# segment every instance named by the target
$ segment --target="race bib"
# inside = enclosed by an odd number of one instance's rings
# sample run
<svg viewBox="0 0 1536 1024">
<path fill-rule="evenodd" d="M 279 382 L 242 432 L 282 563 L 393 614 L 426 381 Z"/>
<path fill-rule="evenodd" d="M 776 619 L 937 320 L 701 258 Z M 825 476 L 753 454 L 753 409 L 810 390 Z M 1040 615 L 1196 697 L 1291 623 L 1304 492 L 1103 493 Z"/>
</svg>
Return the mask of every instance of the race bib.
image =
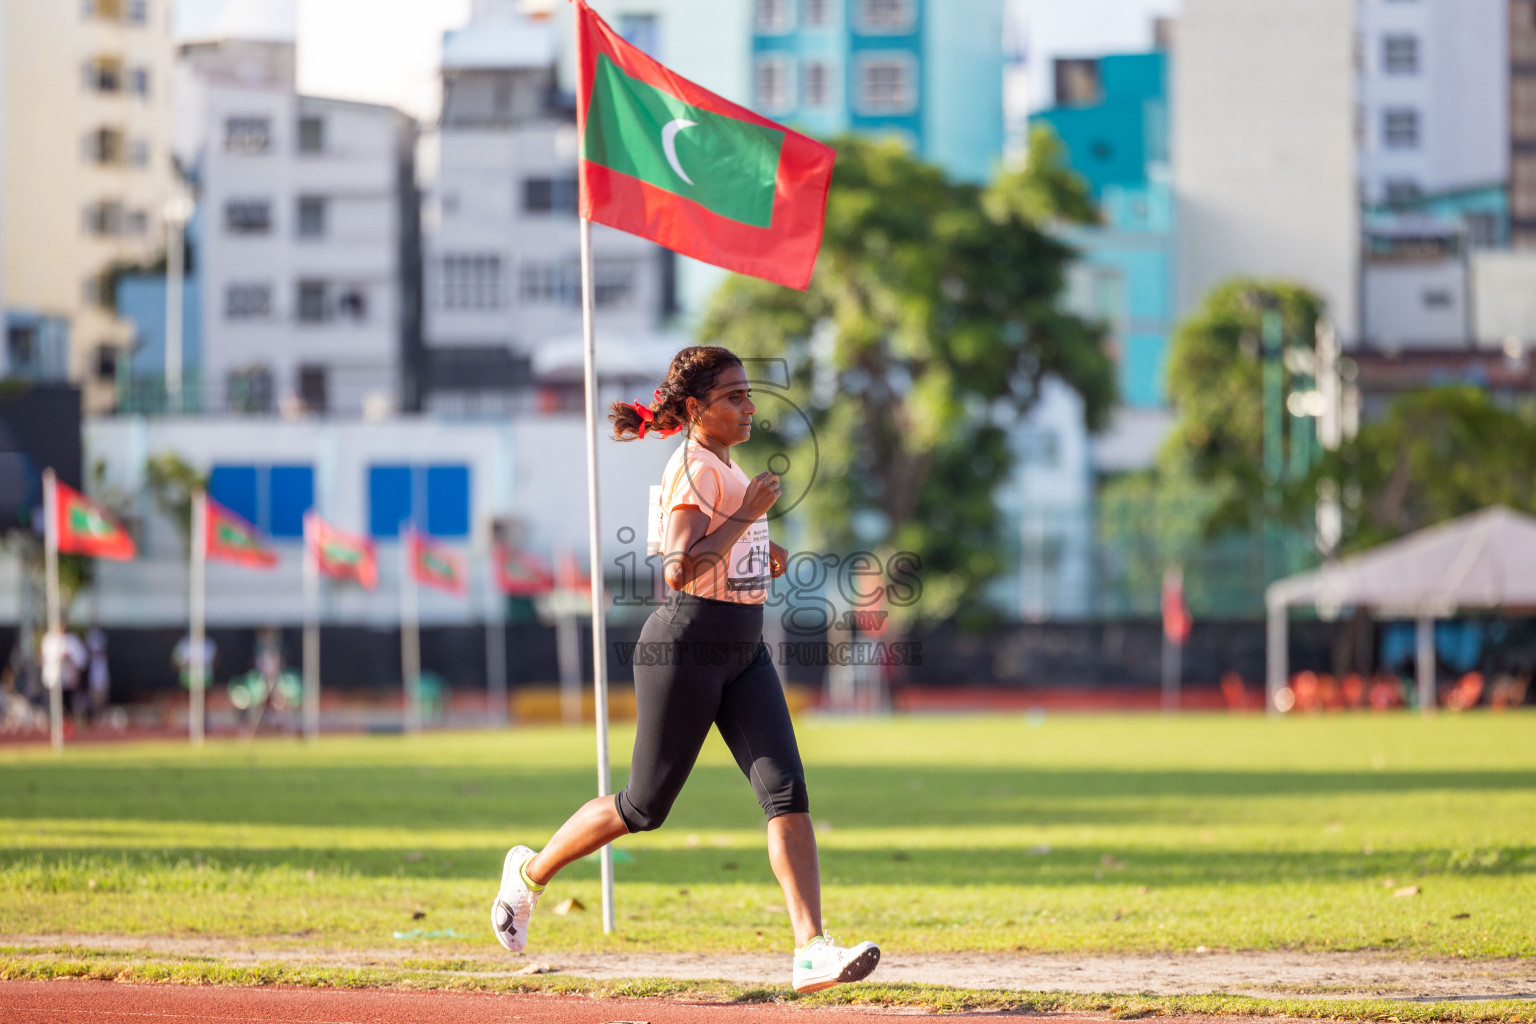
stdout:
<svg viewBox="0 0 1536 1024">
<path fill-rule="evenodd" d="M 662 553 L 666 513 L 662 505 L 662 486 L 658 484 L 649 488 L 649 513 L 647 521 L 646 555 L 650 556 Z"/>
<path fill-rule="evenodd" d="M 768 523 L 765 517 L 757 520 L 738 539 L 731 549 L 725 590 L 733 592 L 765 592 L 771 584 L 769 537 Z"/>
</svg>

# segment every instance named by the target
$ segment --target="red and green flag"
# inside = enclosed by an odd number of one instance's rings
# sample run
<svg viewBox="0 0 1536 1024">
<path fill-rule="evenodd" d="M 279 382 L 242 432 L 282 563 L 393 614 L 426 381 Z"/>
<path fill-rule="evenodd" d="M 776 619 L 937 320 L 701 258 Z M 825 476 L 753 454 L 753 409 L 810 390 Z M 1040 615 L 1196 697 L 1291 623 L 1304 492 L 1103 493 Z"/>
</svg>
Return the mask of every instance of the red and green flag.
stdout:
<svg viewBox="0 0 1536 1024">
<path fill-rule="evenodd" d="M 129 561 L 135 556 L 136 546 L 125 528 L 110 512 L 67 485 L 55 482 L 55 531 L 58 552 Z"/>
<path fill-rule="evenodd" d="M 465 587 L 465 574 L 462 561 L 457 553 L 440 544 L 434 542 L 413 530 L 408 536 L 410 566 L 414 579 L 420 583 L 456 594 L 463 594 Z"/>
<path fill-rule="evenodd" d="M 332 527 L 313 512 L 305 518 L 306 543 L 320 573 L 333 578 L 354 581 L 369 590 L 376 586 L 378 577 L 377 562 L 373 543 L 365 538 Z"/>
<path fill-rule="evenodd" d="M 582 0 L 576 0 L 579 34 L 578 129 L 581 141 L 579 210 L 584 218 L 647 238 L 683 255 L 802 290 L 808 286 L 821 242 L 826 203 L 835 156 L 833 149 L 732 103 L 680 77 L 621 38 Z"/>
<path fill-rule="evenodd" d="M 258 530 L 245 519 L 211 499 L 206 499 L 204 549 L 207 559 L 229 562 L 253 568 L 273 568 L 278 560 L 276 553 L 264 544 Z"/>
<path fill-rule="evenodd" d="M 497 544 L 494 551 L 495 568 L 497 583 L 502 592 L 510 596 L 530 596 L 548 593 L 554 586 L 554 575 L 540 560 L 530 553 L 505 544 Z"/>
</svg>

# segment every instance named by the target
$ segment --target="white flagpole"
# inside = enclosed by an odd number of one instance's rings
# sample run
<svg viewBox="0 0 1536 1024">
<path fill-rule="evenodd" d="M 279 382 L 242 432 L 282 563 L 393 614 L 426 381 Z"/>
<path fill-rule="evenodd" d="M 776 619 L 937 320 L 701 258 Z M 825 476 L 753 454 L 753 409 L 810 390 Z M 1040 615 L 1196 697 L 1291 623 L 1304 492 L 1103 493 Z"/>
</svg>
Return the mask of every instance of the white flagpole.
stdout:
<svg viewBox="0 0 1536 1024">
<path fill-rule="evenodd" d="M 319 736 L 319 671 L 320 641 L 318 615 L 319 591 L 319 575 L 312 513 L 305 517 L 303 571 L 305 619 L 303 642 L 303 723 L 305 739 L 315 741 Z"/>
<path fill-rule="evenodd" d="M 193 496 L 191 526 L 190 601 L 190 620 L 188 657 L 190 702 L 189 721 L 190 742 L 195 746 L 201 746 L 204 741 L 205 692 L 206 682 L 205 647 L 205 607 L 207 544 L 207 497 L 205 491 L 199 490 Z"/>
<path fill-rule="evenodd" d="M 405 707 L 404 729 L 407 734 L 419 734 L 423 726 L 420 685 L 419 610 L 412 549 L 413 534 L 408 524 L 401 525 L 401 626 L 402 668 L 404 679 Z"/>
<path fill-rule="evenodd" d="M 595 708 L 599 798 L 610 794 L 608 719 L 608 687 L 602 562 L 601 557 L 597 452 L 597 397 L 593 316 L 594 298 L 590 220 L 582 218 L 580 222 L 587 456 L 589 512 L 589 545 L 595 690 Z M 613 866 L 611 845 L 605 845 L 600 852 L 604 934 L 612 934 L 615 929 L 615 913 L 613 901 Z M 576 18 L 579 54 L 580 18 Z"/>
<path fill-rule="evenodd" d="M 63 726 L 62 663 L 64 655 L 60 585 L 59 580 L 57 523 L 58 501 L 55 471 L 49 467 L 43 471 L 45 534 L 45 593 L 47 632 L 42 649 L 43 677 L 49 696 L 51 745 L 55 752 L 62 753 L 64 741 Z"/>
<path fill-rule="evenodd" d="M 493 727 L 506 727 L 509 723 L 505 627 L 505 597 L 497 584 L 496 570 L 493 566 L 487 573 L 487 585 L 490 592 L 490 609 L 486 622 L 486 652 L 488 709 Z M 500 549 L 493 544 L 492 561 L 500 556 Z"/>
</svg>

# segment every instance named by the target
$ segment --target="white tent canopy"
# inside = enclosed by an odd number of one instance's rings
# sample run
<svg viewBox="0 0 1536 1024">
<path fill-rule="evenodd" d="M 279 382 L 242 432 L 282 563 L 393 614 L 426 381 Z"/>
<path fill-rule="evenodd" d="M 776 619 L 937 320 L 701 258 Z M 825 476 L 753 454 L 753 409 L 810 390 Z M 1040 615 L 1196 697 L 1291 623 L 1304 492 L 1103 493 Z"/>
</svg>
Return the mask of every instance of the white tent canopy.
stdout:
<svg viewBox="0 0 1536 1024">
<path fill-rule="evenodd" d="M 1269 710 L 1275 710 L 1275 696 L 1287 678 L 1287 608 L 1305 603 L 1323 607 L 1366 606 L 1381 612 L 1415 617 L 1418 621 L 1418 675 L 1420 706 L 1427 711 L 1433 707 L 1434 687 L 1433 620 L 1463 608 L 1536 607 L 1536 518 L 1496 506 L 1430 527 L 1348 559 L 1274 582 L 1265 593 L 1269 619 L 1267 689 Z"/>
</svg>

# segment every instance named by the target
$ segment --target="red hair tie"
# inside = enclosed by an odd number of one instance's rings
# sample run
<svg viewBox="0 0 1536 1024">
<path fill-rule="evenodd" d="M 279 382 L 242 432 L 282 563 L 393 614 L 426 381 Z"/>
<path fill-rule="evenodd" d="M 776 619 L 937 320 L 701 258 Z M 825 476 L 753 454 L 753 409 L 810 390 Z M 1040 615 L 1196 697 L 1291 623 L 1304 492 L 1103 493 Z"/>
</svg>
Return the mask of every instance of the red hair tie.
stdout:
<svg viewBox="0 0 1536 1024">
<path fill-rule="evenodd" d="M 650 424 L 654 423 L 654 414 L 650 408 L 641 402 L 637 401 L 630 404 L 637 413 L 641 421 L 637 434 L 638 438 L 643 439 L 647 434 L 650 428 Z M 657 436 L 664 438 L 672 435 L 682 429 L 682 424 L 671 428 L 654 430 Z M 659 401 L 659 388 L 655 395 Z"/>
</svg>

